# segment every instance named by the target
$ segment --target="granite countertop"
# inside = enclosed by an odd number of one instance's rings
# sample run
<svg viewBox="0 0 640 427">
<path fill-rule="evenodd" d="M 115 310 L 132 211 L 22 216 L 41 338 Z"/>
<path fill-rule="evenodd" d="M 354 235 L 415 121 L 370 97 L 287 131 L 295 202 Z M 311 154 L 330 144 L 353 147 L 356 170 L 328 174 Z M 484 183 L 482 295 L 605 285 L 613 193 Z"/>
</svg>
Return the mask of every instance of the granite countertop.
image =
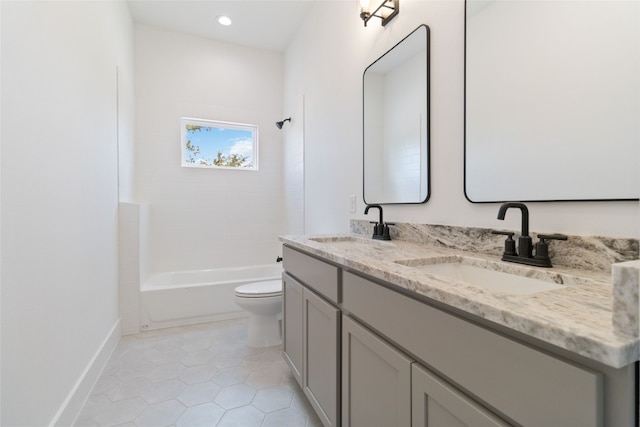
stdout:
<svg viewBox="0 0 640 427">
<path fill-rule="evenodd" d="M 454 308 L 564 349 L 614 368 L 621 368 L 640 359 L 640 342 L 637 336 L 615 331 L 612 324 L 613 314 L 613 287 L 610 273 L 562 267 L 548 269 L 503 262 L 496 256 L 440 247 L 431 247 L 413 242 L 400 240 L 384 241 L 372 240 L 359 235 L 334 235 L 330 236 L 280 236 L 281 241 L 285 244 L 297 248 L 358 272 L 383 280 Z M 442 262 L 448 260 L 459 260 L 464 257 L 464 263 L 562 284 L 562 288 L 525 295 L 490 290 L 449 279 L 445 279 L 430 275 L 413 267 L 395 262 L 399 260 L 411 265 L 411 260 Z"/>
</svg>

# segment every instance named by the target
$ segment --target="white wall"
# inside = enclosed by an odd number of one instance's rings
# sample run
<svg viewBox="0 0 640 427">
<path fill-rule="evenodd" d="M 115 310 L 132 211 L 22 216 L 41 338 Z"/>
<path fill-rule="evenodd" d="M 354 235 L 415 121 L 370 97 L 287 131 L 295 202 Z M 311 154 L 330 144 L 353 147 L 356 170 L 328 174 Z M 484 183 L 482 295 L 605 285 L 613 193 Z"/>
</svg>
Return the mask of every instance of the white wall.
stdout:
<svg viewBox="0 0 640 427">
<path fill-rule="evenodd" d="M 520 219 L 517 214 L 509 215 L 504 222 L 496 220 L 498 204 L 473 204 L 467 201 L 463 194 L 464 92 L 464 2 L 460 0 L 426 1 L 401 1 L 400 14 L 384 28 L 375 17 L 365 28 L 359 18 L 356 2 L 317 2 L 287 51 L 285 62 L 286 88 L 285 105 L 295 106 L 298 99 L 305 94 L 305 124 L 304 137 L 306 194 L 296 202 L 304 205 L 306 233 L 348 232 L 350 218 L 364 218 L 362 196 L 362 91 L 362 73 L 368 65 L 419 25 L 428 24 L 431 32 L 431 198 L 426 204 L 385 206 L 385 218 L 390 221 L 519 229 Z M 639 237 L 639 211 L 637 202 L 571 202 L 567 203 L 529 203 L 532 231 L 562 232 L 570 234 Z M 349 194 L 358 195 L 358 211 L 354 216 L 349 213 Z M 297 144 L 287 139 L 284 146 Z M 533 173 L 537 165 L 528 165 Z"/>
<path fill-rule="evenodd" d="M 298 212 L 304 212 L 303 225 L 305 233 L 328 233 L 348 230 L 349 208 L 348 195 L 355 194 L 362 200 L 361 180 L 362 170 L 361 131 L 361 80 L 365 53 L 358 50 L 359 42 L 366 34 L 349 31 L 349 24 L 354 16 L 359 20 L 356 2 L 344 2 L 320 2 L 316 3 L 286 52 L 285 85 L 285 105 L 295 116 L 304 117 L 304 129 L 301 138 L 299 132 L 292 131 L 285 135 L 285 145 L 288 155 L 287 169 L 295 168 L 295 173 L 288 172 L 288 178 L 297 181 L 287 183 L 289 201 L 289 206 L 295 206 Z M 304 191 L 295 191 L 296 182 L 304 182 Z M 298 102 L 304 95 L 304 105 Z M 298 226 L 290 231 L 297 232 Z M 304 157 L 304 167 L 300 167 Z"/>
<path fill-rule="evenodd" d="M 281 131 L 276 128 L 275 122 L 282 119 L 283 54 L 243 47 L 143 25 L 135 25 L 136 121 L 135 200 L 149 204 L 150 272 L 211 268 L 273 263 L 281 251 L 277 237 L 283 230 L 282 162 Z M 259 171 L 220 170 L 180 167 L 180 120 L 182 116 L 259 125 Z"/>
<path fill-rule="evenodd" d="M 77 413 L 105 357 L 119 336 L 117 281 L 117 211 L 118 205 L 117 104 L 116 69 L 126 79 L 132 76 L 132 26 L 126 4 L 122 2 L 10 2 L 2 1 L 2 92 L 1 235 L 2 255 L 1 273 L 2 293 L 1 312 L 2 426 L 41 426 L 53 424 L 69 425 Z M 121 92 L 121 98 L 134 95 Z M 123 135 L 132 134 L 124 128 Z"/>
<path fill-rule="evenodd" d="M 2 384 L 2 330 L 1 326 L 2 312 L 2 262 L 0 261 L 0 384 Z M 2 57 L 1 53 L 2 39 L 2 32 L 0 27 L 0 166 L 1 164 L 2 131 L 1 133 L 2 125 L 2 104 L 1 100 L 2 88 Z M 1 196 L 2 192 L 1 177 L 1 167 L 0 170 L 0 242 L 2 241 L 2 235 L 1 231 L 2 227 L 1 212 Z M 0 420 L 2 420 L 2 388 L 0 385 Z M 2 2 L 0 2 L 0 25 L 2 21 L 2 11 L 3 9 Z M 2 246 L 0 243 L 0 260 L 2 259 Z"/>
</svg>

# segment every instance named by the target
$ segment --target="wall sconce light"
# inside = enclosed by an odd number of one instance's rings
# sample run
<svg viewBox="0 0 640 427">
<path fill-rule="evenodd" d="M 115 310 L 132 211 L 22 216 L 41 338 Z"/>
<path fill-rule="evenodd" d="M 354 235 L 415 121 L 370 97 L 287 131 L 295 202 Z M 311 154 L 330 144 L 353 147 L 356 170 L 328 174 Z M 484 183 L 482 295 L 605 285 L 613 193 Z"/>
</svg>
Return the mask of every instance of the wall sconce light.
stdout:
<svg viewBox="0 0 640 427">
<path fill-rule="evenodd" d="M 281 121 L 276 122 L 276 125 L 278 129 L 282 129 L 283 126 L 286 121 L 292 122 L 291 121 L 291 117 L 288 118 Z"/>
<path fill-rule="evenodd" d="M 370 4 L 370 0 L 360 0 L 360 7 L 361 9 L 360 16 L 364 23 L 365 28 L 369 20 L 373 17 L 381 18 L 382 22 L 382 26 L 384 26 L 396 16 L 399 12 L 399 0 L 383 0 L 377 8 L 371 12 Z"/>
</svg>

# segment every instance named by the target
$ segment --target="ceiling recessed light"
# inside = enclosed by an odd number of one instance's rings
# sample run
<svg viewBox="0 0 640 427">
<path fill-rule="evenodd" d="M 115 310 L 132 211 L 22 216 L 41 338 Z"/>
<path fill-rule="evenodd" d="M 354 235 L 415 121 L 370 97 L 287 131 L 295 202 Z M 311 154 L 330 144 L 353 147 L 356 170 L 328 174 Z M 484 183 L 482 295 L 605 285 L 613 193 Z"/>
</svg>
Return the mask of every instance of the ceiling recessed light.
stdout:
<svg viewBox="0 0 640 427">
<path fill-rule="evenodd" d="M 216 19 L 220 25 L 228 26 L 232 24 L 232 23 L 231 19 L 227 16 L 221 15 L 223 16 L 218 16 Z"/>
</svg>

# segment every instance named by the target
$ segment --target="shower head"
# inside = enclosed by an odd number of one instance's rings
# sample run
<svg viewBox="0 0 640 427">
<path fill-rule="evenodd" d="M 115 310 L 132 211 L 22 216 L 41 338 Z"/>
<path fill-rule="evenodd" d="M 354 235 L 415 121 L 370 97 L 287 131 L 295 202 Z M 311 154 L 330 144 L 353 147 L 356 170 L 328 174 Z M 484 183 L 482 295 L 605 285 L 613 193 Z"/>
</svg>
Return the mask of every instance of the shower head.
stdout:
<svg viewBox="0 0 640 427">
<path fill-rule="evenodd" d="M 276 122 L 276 127 L 277 125 L 278 129 L 282 129 L 283 126 L 286 121 L 292 122 L 291 121 L 291 117 L 288 118 L 281 121 Z"/>
</svg>

